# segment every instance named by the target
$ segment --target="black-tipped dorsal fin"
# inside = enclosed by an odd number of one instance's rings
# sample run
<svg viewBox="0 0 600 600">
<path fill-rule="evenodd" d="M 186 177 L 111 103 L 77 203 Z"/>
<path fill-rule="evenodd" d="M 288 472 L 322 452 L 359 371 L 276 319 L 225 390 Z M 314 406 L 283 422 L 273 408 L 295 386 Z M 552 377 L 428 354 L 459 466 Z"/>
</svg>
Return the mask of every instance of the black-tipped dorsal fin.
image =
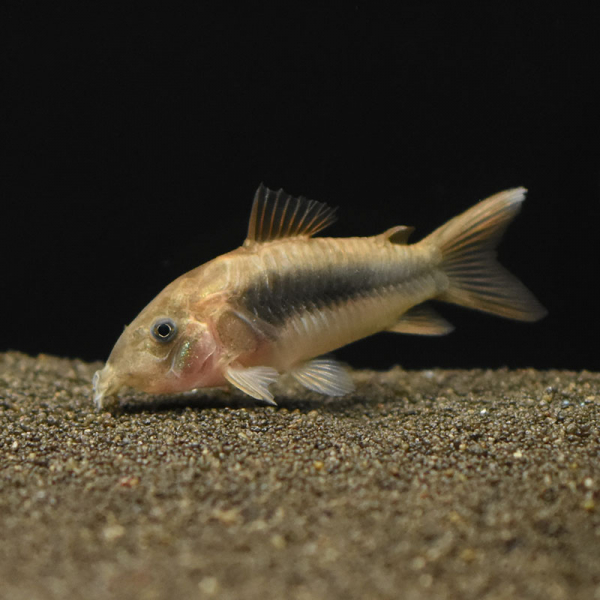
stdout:
<svg viewBox="0 0 600 600">
<path fill-rule="evenodd" d="M 382 233 L 379 237 L 385 241 L 395 244 L 407 244 L 410 236 L 414 232 L 414 227 L 408 226 L 396 226 L 389 229 Z"/>
<path fill-rule="evenodd" d="M 245 245 L 254 242 L 265 242 L 282 238 L 302 236 L 311 237 L 331 224 L 336 220 L 335 209 L 323 203 L 302 197 L 294 198 L 282 190 L 276 191 L 270 190 L 261 183 L 255 195 Z"/>
</svg>

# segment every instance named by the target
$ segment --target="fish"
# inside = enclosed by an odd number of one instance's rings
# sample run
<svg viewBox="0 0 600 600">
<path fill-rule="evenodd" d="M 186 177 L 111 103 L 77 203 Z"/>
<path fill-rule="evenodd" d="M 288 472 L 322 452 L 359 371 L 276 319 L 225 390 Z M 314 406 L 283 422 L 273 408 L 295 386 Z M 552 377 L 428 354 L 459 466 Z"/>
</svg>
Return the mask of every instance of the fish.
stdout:
<svg viewBox="0 0 600 600">
<path fill-rule="evenodd" d="M 408 242 L 414 227 L 395 226 L 375 236 L 340 238 L 314 237 L 336 220 L 336 210 L 325 203 L 268 189 L 262 183 L 255 194 L 246 238 L 243 245 L 180 276 L 160 292 L 123 331 L 114 346 L 103 369 L 96 372 L 93 379 L 95 408 L 102 409 L 124 387 L 155 394 L 168 394 L 229 385 L 266 404 L 276 404 L 270 386 L 286 373 L 307 389 L 333 397 L 352 393 L 355 385 L 347 370 L 329 355 L 334 350 L 381 331 L 435 336 L 449 333 L 454 327 L 430 306 L 429 300 L 448 302 L 514 320 L 537 321 L 547 313 L 531 292 L 496 260 L 496 246 L 525 199 L 525 187 L 505 190 L 485 199 L 413 244 Z"/>
</svg>

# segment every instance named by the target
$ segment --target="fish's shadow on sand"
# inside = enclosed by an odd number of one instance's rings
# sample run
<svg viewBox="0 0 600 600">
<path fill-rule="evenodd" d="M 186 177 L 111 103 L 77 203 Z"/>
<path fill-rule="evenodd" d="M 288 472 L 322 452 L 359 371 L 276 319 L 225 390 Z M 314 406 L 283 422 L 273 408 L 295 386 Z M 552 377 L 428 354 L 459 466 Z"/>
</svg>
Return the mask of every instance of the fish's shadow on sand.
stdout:
<svg viewBox="0 0 600 600">
<path fill-rule="evenodd" d="M 379 403 L 381 399 L 367 396 L 363 394 L 351 394 L 342 398 L 335 398 L 309 394 L 303 398 L 284 394 L 277 396 L 277 406 L 268 405 L 250 397 L 232 394 L 231 396 L 198 395 L 185 397 L 174 397 L 162 396 L 151 400 L 133 398 L 122 400 L 118 407 L 114 407 L 111 412 L 133 415 L 150 412 L 159 413 L 176 410 L 178 411 L 188 409 L 196 411 L 229 409 L 233 411 L 244 409 L 248 411 L 269 412 L 277 412 L 281 411 L 307 413 L 314 411 L 326 413 L 342 413 L 358 406 L 370 406 L 375 403 Z"/>
</svg>

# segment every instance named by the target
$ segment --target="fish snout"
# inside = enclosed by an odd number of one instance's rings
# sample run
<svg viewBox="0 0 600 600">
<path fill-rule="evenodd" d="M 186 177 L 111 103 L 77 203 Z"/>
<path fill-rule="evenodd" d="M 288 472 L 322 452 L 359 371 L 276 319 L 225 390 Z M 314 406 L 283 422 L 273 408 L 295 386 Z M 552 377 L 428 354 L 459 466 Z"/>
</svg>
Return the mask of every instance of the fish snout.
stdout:
<svg viewBox="0 0 600 600">
<path fill-rule="evenodd" d="M 103 369 L 95 372 L 92 381 L 94 394 L 93 399 L 96 409 L 101 410 L 104 406 L 105 402 L 105 398 L 109 398 L 115 394 L 121 386 L 121 385 L 113 369 L 108 363 Z"/>
</svg>

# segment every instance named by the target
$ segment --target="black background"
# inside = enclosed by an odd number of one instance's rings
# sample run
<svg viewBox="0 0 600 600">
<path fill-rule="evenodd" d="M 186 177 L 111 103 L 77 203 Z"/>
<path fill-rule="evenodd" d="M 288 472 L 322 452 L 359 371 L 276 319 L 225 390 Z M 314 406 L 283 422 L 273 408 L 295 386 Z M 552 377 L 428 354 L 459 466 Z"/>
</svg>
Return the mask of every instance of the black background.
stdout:
<svg viewBox="0 0 600 600">
<path fill-rule="evenodd" d="M 2 348 L 104 360 L 122 329 L 154 295 L 178 275 L 242 243 L 252 197 L 259 182 L 339 206 L 340 221 L 327 232 L 334 236 L 371 235 L 397 224 L 415 225 L 417 239 L 480 199 L 505 188 L 523 185 L 530 190 L 524 209 L 500 247 L 500 260 L 522 279 L 548 309 L 549 317 L 536 324 L 516 323 L 450 306 L 438 308 L 458 329 L 444 339 L 380 334 L 336 353 L 354 365 L 382 368 L 398 363 L 410 368 L 522 366 L 599 369 L 597 341 L 598 218 L 600 214 L 598 12 L 577 12 L 578 3 L 483 2 L 458 11 L 455 2 L 406 2 L 389 12 L 375 3 L 356 2 L 318 8 L 282 2 L 281 11 L 202 7 L 184 13 L 166 4 L 157 9 L 103 8 L 93 3 L 53 4 L 42 9 L 17 4 L 6 14 L 2 64 L 8 106 L 0 132 L 7 151 L 2 167 L 3 321 L 0 331 Z"/>
</svg>

